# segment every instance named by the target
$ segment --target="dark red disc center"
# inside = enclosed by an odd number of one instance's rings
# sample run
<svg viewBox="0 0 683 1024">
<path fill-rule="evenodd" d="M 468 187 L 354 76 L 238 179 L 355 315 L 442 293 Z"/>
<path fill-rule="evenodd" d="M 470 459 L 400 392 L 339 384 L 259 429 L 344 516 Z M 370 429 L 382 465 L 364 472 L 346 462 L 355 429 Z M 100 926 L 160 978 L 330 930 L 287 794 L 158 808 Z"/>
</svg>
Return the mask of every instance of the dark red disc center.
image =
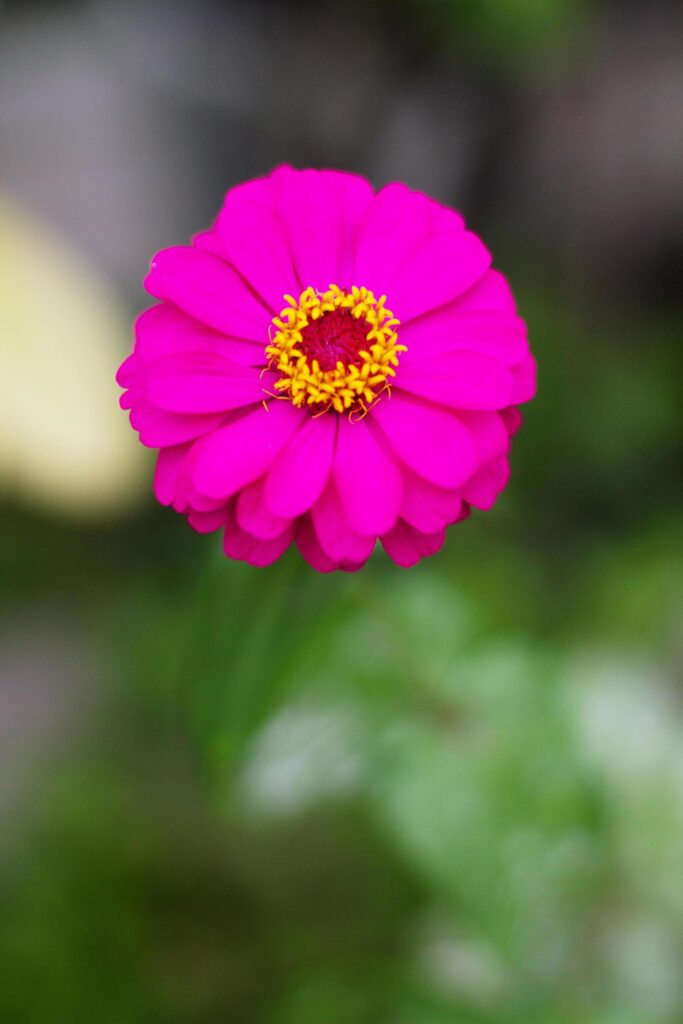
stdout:
<svg viewBox="0 0 683 1024">
<path fill-rule="evenodd" d="M 337 308 L 322 315 L 319 319 L 312 321 L 302 329 L 302 337 L 301 350 L 310 362 L 317 360 L 322 371 L 332 370 L 340 360 L 346 366 L 359 363 L 359 352 L 367 347 L 367 336 L 371 328 L 364 316 L 355 318 L 349 310 Z"/>
</svg>

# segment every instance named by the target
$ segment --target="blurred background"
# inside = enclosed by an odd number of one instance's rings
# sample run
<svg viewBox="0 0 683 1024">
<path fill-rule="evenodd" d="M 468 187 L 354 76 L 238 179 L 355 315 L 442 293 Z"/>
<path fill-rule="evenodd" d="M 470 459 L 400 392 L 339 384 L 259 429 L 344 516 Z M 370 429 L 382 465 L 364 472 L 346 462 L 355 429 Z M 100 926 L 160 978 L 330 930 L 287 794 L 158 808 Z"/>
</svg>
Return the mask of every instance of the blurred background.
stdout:
<svg viewBox="0 0 683 1024">
<path fill-rule="evenodd" d="M 128 0 L 58 3 L 2 0 L 0 14 L 0 1020 L 5 1024 L 679 1024 L 683 1019 L 683 588 L 681 272 L 683 268 L 683 12 L 676 0 L 349 0 L 335 2 Z M 378 555 L 360 575 L 334 580 L 301 569 L 296 554 L 266 572 L 222 560 L 218 538 L 202 538 L 151 499 L 151 463 L 118 408 L 114 371 L 131 344 L 131 320 L 148 303 L 139 285 L 154 250 L 183 241 L 212 221 L 227 188 L 280 162 L 358 170 L 378 186 L 397 177 L 462 210 L 513 284 L 539 363 L 539 392 L 514 447 L 512 482 L 496 508 L 452 530 L 444 553 L 406 573 Z"/>
</svg>

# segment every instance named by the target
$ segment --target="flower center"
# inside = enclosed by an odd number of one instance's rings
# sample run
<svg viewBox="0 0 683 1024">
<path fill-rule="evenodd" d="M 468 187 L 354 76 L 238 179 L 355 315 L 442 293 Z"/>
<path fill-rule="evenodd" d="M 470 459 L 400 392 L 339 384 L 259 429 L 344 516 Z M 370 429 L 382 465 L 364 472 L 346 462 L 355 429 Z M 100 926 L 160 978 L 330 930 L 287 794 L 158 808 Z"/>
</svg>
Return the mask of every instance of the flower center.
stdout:
<svg viewBox="0 0 683 1024">
<path fill-rule="evenodd" d="M 304 290 L 298 300 L 288 295 L 283 296 L 288 304 L 273 322 L 274 331 L 266 351 L 269 367 L 278 371 L 280 376 L 275 385 L 276 391 L 299 407 L 309 406 L 314 413 L 329 411 L 366 413 L 370 407 L 390 385 L 391 378 L 395 376 L 399 353 L 407 349 L 396 340 L 399 322 L 385 305 L 386 296 L 376 299 L 371 290 L 357 286 L 344 290 L 333 284 L 325 293 L 318 293 L 311 287 Z"/>
<path fill-rule="evenodd" d="M 357 364 L 360 360 L 359 354 L 365 347 L 371 327 L 364 316 L 354 317 L 350 310 L 340 307 L 332 310 L 317 319 L 310 322 L 301 330 L 302 340 L 299 347 L 310 364 L 316 359 L 323 372 L 333 370 L 339 361 L 346 366 Z"/>
</svg>

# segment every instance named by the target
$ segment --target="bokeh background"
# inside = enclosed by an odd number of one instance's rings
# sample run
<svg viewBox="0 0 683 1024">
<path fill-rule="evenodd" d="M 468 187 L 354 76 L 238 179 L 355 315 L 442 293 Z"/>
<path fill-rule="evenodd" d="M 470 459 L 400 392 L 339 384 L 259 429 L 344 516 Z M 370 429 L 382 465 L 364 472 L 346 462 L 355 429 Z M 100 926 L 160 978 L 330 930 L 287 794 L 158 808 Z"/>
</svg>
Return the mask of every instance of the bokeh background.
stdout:
<svg viewBox="0 0 683 1024">
<path fill-rule="evenodd" d="M 348 0 L 333 2 L 132 0 L 63 3 L 2 0 L 0 16 L 0 1015 L 1 1024 L 679 1024 L 683 1019 L 683 532 L 682 489 L 683 17 L 675 0 Z M 266 572 L 223 561 L 218 538 L 199 537 L 151 499 L 151 464 L 118 408 L 113 372 L 130 344 L 132 316 L 147 303 L 140 286 L 151 253 L 209 225 L 227 188 L 280 162 L 358 170 L 378 185 L 398 177 L 461 209 L 513 283 L 540 365 L 539 392 L 514 447 L 512 482 L 496 508 L 452 530 L 444 553 L 406 573 L 379 556 L 358 576 L 330 579 L 302 569 L 296 554 Z"/>
</svg>

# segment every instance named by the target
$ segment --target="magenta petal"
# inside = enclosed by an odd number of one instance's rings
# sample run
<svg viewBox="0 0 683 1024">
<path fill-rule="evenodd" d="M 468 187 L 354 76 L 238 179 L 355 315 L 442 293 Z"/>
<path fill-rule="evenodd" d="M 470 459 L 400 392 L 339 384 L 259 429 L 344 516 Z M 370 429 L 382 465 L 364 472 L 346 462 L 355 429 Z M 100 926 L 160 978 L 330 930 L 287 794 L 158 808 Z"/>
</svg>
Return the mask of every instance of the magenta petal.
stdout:
<svg viewBox="0 0 683 1024">
<path fill-rule="evenodd" d="M 289 526 L 292 519 L 273 515 L 269 510 L 264 501 L 264 491 L 265 477 L 248 484 L 240 493 L 236 506 L 236 520 L 241 529 L 262 540 L 269 540 L 281 535 Z"/>
<path fill-rule="evenodd" d="M 279 314 L 285 303 L 282 295 L 298 293 L 297 280 L 285 234 L 272 206 L 264 205 L 261 183 L 248 182 L 229 191 L 214 228 L 222 249 L 229 260 L 267 303 L 274 314 Z"/>
<path fill-rule="evenodd" d="M 331 479 L 312 510 L 312 520 L 320 545 L 325 553 L 330 559 L 338 561 L 364 562 L 371 554 L 376 542 L 376 537 L 363 537 L 356 533 L 350 526 L 336 488 Z"/>
<path fill-rule="evenodd" d="M 355 573 L 362 569 L 366 563 L 367 559 L 357 562 L 346 559 L 340 563 L 340 570 L 347 573 Z"/>
<path fill-rule="evenodd" d="M 382 543 L 389 557 L 398 565 L 405 568 L 412 567 L 424 557 L 429 557 L 436 553 L 443 546 L 445 539 L 445 530 L 440 530 L 430 534 L 421 533 L 401 520 L 392 531 L 381 538 Z"/>
<path fill-rule="evenodd" d="M 223 260 L 227 258 L 218 234 L 212 229 L 200 232 L 192 237 L 192 243 L 193 247 L 205 250 Z"/>
<path fill-rule="evenodd" d="M 502 455 L 506 454 L 510 445 L 508 432 L 501 412 L 460 410 L 457 418 L 467 426 L 475 441 L 479 464 L 483 465 Z"/>
<path fill-rule="evenodd" d="M 300 522 L 296 536 L 296 544 L 303 558 L 317 571 L 324 573 L 328 573 L 338 570 L 346 572 L 357 572 L 365 565 L 367 558 L 356 562 L 348 560 L 331 559 L 325 554 L 318 541 L 310 516 L 306 515 Z"/>
<path fill-rule="evenodd" d="M 294 538 L 294 524 L 288 527 L 280 536 L 267 540 L 261 540 L 247 533 L 231 521 L 225 528 L 223 545 L 224 553 L 229 557 L 247 562 L 256 567 L 264 567 L 273 563 L 283 554 Z"/>
<path fill-rule="evenodd" d="M 283 174 L 291 173 L 293 169 L 290 165 L 280 164 L 269 173 L 260 177 L 248 180 L 234 187 L 227 193 L 225 198 L 234 192 L 238 191 L 243 192 L 244 198 L 269 209 L 275 209 L 275 197 L 274 182 Z"/>
<path fill-rule="evenodd" d="M 458 491 L 440 488 L 407 470 L 404 475 L 404 493 L 400 511 L 401 518 L 421 532 L 426 533 L 433 533 L 456 521 L 461 511 L 462 501 Z"/>
<path fill-rule="evenodd" d="M 216 509 L 209 511 L 198 511 L 194 509 L 189 512 L 187 519 L 190 526 L 197 532 L 203 534 L 210 533 L 222 528 L 231 520 L 231 516 L 229 508 L 226 504 Z"/>
<path fill-rule="evenodd" d="M 340 568 L 340 560 L 331 559 L 323 550 L 319 542 L 310 517 L 307 515 L 301 520 L 297 530 L 296 539 L 297 546 L 302 556 L 315 570 L 325 573 L 332 572 Z"/>
<path fill-rule="evenodd" d="M 134 352 L 126 358 L 119 367 L 116 374 L 116 381 L 119 386 L 123 388 L 128 388 L 133 385 L 143 368 L 143 364 L 138 354 Z M 120 400 L 121 408 L 130 408 L 130 405 L 123 405 L 124 395 Z"/>
<path fill-rule="evenodd" d="M 428 238 L 402 267 L 391 281 L 388 291 L 391 300 L 388 305 L 402 323 L 449 302 L 472 286 L 483 275 L 490 265 L 491 257 L 481 241 L 475 234 L 467 231 L 449 231 L 436 234 Z"/>
<path fill-rule="evenodd" d="M 513 388 L 513 377 L 510 369 L 497 360 L 479 353 L 464 350 L 446 353 L 437 360 L 422 363 L 414 362 L 399 367 L 395 383 L 396 387 L 440 404 L 459 409 L 496 410 L 510 405 Z"/>
<path fill-rule="evenodd" d="M 523 417 L 520 411 L 515 407 L 510 407 L 500 412 L 500 416 L 501 416 L 509 436 L 514 436 L 521 427 Z"/>
<path fill-rule="evenodd" d="M 135 391 L 131 390 L 124 392 L 119 398 L 119 407 L 126 412 L 132 408 L 140 394 L 139 388 Z"/>
<path fill-rule="evenodd" d="M 497 311 L 485 311 L 454 314 L 453 305 L 449 305 L 399 327 L 399 341 L 408 348 L 401 356 L 400 362 L 401 368 L 427 360 L 436 360 L 455 351 L 469 351 L 492 357 L 509 366 L 514 366 L 529 354 L 526 325 L 521 318 Z"/>
<path fill-rule="evenodd" d="M 212 513 L 226 506 L 227 502 L 225 498 L 208 498 L 193 489 L 188 474 L 188 462 L 186 462 L 179 481 L 178 490 L 173 506 L 178 512 L 187 512 Z"/>
<path fill-rule="evenodd" d="M 514 368 L 514 378 L 513 391 L 510 404 L 523 403 L 532 399 L 536 392 L 536 383 L 537 369 L 535 361 L 530 355 Z"/>
<path fill-rule="evenodd" d="M 262 401 L 265 396 L 259 370 L 230 364 L 219 357 L 198 353 L 169 359 L 156 364 L 148 379 L 147 394 L 149 401 L 160 408 L 175 412 L 194 413 L 225 412 Z"/>
<path fill-rule="evenodd" d="M 473 438 L 464 424 L 449 411 L 395 391 L 390 398 L 382 398 L 372 410 L 373 422 L 378 424 L 386 435 L 393 449 L 402 461 L 419 475 L 439 486 L 449 489 L 457 487 L 470 476 L 476 465 L 476 453 Z"/>
<path fill-rule="evenodd" d="M 515 314 L 516 310 L 516 304 L 510 287 L 504 276 L 498 270 L 490 269 L 473 286 L 455 300 L 450 307 L 451 311 L 455 314 L 487 310 L 495 310 Z"/>
<path fill-rule="evenodd" d="M 359 232 L 356 250 L 353 284 L 364 285 L 374 290 L 378 298 L 381 293 L 388 293 L 392 281 L 401 267 L 430 234 L 436 216 L 434 203 L 421 193 L 412 191 L 403 184 L 396 182 L 386 186 L 377 193 L 368 210 L 365 222 Z"/>
<path fill-rule="evenodd" d="M 504 456 L 482 467 L 463 487 L 463 498 L 470 504 L 479 509 L 486 510 L 492 507 L 500 492 L 504 489 L 508 482 L 510 474 L 509 462 Z"/>
<path fill-rule="evenodd" d="M 167 506 L 171 504 L 175 497 L 179 478 L 185 458 L 190 448 L 190 444 L 181 444 L 175 446 L 162 448 L 159 452 L 154 475 L 154 493 L 160 504 Z"/>
<path fill-rule="evenodd" d="M 155 256 L 144 285 L 151 295 L 173 304 L 210 327 L 229 335 L 252 339 L 267 344 L 270 315 L 249 290 L 235 270 L 226 263 L 209 252 L 195 247 L 178 246 L 163 250 Z"/>
<path fill-rule="evenodd" d="M 142 399 L 136 402 L 130 413 L 130 422 L 134 429 L 138 431 L 141 442 L 147 447 L 158 448 L 176 445 L 199 437 L 206 434 L 219 424 L 223 418 L 223 414 L 189 415 L 165 412 Z"/>
<path fill-rule="evenodd" d="M 193 485 L 196 490 L 210 498 L 227 498 L 248 483 L 264 474 L 272 464 L 285 443 L 301 423 L 301 413 L 288 402 L 272 401 L 267 410 L 260 406 L 242 415 L 238 415 L 194 446 L 188 465 Z"/>
<path fill-rule="evenodd" d="M 330 475 L 337 434 L 337 415 L 327 414 L 316 418 L 303 413 L 303 424 L 289 440 L 268 474 L 264 492 L 264 500 L 273 514 L 294 519 L 312 507 L 322 492 Z"/>
<path fill-rule="evenodd" d="M 293 261 L 302 287 L 312 286 L 320 290 L 326 289 L 330 283 L 337 283 L 343 252 L 343 225 L 340 207 L 337 202 L 331 181 L 321 172 L 314 170 L 299 171 L 283 170 L 274 180 L 277 212 L 288 238 Z"/>
<path fill-rule="evenodd" d="M 345 288 L 355 283 L 354 269 L 356 254 L 356 240 L 361 226 L 365 221 L 374 196 L 371 185 L 363 178 L 355 174 L 327 170 L 320 173 L 329 184 L 339 206 L 341 216 L 342 236 L 339 257 L 340 261 L 338 281 L 334 282 Z"/>
<path fill-rule="evenodd" d="M 347 418 L 340 418 L 338 439 L 334 462 L 334 476 L 339 494 L 351 527 L 358 533 L 367 536 L 375 536 L 390 530 L 397 520 L 403 489 L 401 473 L 393 458 L 386 451 L 365 420 L 353 422 Z"/>
<path fill-rule="evenodd" d="M 190 352 L 208 352 L 223 356 L 232 362 L 248 366 L 261 366 L 265 364 L 265 344 L 228 336 L 212 329 L 173 306 L 163 303 L 145 311 L 137 318 L 135 326 L 136 339 L 135 356 L 145 363 L 153 362 L 171 355 Z"/>
</svg>

